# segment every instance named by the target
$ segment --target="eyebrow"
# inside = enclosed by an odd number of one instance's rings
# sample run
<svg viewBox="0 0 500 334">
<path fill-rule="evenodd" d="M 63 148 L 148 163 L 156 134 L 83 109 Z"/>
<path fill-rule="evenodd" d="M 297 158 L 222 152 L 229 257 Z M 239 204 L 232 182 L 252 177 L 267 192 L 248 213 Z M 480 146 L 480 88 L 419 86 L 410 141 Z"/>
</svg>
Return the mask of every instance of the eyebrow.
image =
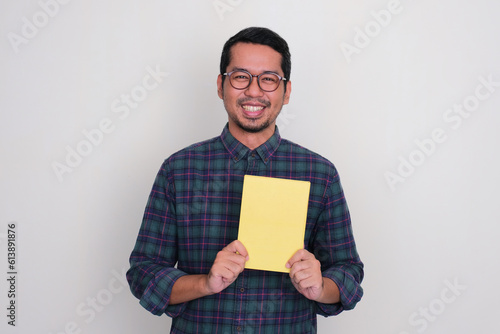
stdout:
<svg viewBox="0 0 500 334">
<path fill-rule="evenodd" d="M 245 71 L 251 73 L 251 71 L 245 68 L 235 67 L 233 67 L 230 72 L 233 71 Z M 270 70 L 266 70 L 261 73 L 274 73 L 281 76 L 278 71 Z"/>
</svg>

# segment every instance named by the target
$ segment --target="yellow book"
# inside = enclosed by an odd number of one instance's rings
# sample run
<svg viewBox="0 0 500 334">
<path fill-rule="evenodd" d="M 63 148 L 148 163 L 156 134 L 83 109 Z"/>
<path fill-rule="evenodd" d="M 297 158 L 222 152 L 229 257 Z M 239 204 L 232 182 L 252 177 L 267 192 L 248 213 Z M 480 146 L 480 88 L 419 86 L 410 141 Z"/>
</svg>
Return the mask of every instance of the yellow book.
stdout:
<svg viewBox="0 0 500 334">
<path fill-rule="evenodd" d="M 244 179 L 238 237 L 249 253 L 249 259 L 244 268 L 282 272 L 290 271 L 285 265 L 292 255 L 298 250 L 304 248 L 304 241 L 310 186 L 310 182 L 286 179 L 246 175 Z"/>
</svg>

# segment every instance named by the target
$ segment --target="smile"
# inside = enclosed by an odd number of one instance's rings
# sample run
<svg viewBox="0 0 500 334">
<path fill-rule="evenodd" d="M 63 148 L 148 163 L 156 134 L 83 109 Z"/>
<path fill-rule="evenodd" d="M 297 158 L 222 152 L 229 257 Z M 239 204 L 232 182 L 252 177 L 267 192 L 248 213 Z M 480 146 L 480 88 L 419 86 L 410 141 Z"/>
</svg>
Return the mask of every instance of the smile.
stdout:
<svg viewBox="0 0 500 334">
<path fill-rule="evenodd" d="M 247 111 L 252 112 L 257 112 L 265 108 L 262 106 L 257 106 L 243 105 L 242 108 Z"/>
</svg>

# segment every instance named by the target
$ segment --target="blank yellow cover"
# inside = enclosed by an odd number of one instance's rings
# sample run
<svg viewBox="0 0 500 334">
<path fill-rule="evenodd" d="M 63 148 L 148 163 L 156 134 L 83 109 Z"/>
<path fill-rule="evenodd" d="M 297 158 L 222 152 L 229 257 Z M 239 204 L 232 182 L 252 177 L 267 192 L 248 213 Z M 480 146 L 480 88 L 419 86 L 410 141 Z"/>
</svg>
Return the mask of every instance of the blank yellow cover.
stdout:
<svg viewBox="0 0 500 334">
<path fill-rule="evenodd" d="M 282 272 L 290 271 L 285 265 L 292 255 L 298 250 L 303 248 L 310 186 L 310 182 L 304 181 L 266 177 L 245 175 L 244 179 L 238 238 L 246 248 L 249 254 L 249 259 L 244 268 Z"/>
</svg>

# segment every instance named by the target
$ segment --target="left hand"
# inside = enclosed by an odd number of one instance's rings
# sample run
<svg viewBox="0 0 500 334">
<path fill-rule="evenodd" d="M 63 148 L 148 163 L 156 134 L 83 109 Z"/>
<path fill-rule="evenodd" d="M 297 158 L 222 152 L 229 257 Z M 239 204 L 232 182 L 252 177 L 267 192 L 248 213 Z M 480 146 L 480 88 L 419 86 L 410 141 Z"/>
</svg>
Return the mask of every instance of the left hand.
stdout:
<svg viewBox="0 0 500 334">
<path fill-rule="evenodd" d="M 317 301 L 322 297 L 324 290 L 324 283 L 321 271 L 321 264 L 312 253 L 304 249 L 299 249 L 288 261 L 285 267 L 290 268 L 290 273 L 289 273 L 292 283 L 297 290 L 308 299 Z"/>
</svg>

